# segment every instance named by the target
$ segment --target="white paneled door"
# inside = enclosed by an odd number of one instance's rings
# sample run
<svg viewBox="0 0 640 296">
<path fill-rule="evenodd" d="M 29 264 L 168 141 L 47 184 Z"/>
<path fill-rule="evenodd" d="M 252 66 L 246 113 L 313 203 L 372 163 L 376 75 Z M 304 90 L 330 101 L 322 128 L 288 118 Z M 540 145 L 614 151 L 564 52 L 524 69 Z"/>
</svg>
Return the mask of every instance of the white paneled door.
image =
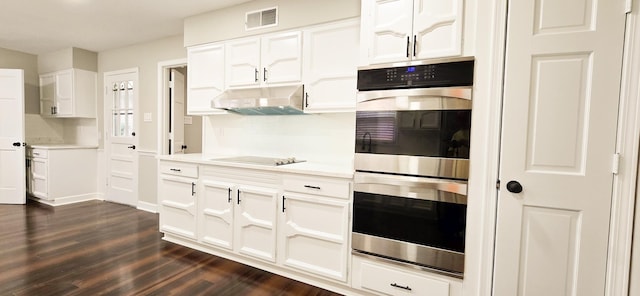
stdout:
<svg viewBox="0 0 640 296">
<path fill-rule="evenodd" d="M 605 295 L 605 288 L 613 175 L 612 166 L 615 150 L 621 68 L 625 23 L 624 0 L 596 1 L 515 0 L 509 2 L 504 93 L 503 124 L 495 263 L 494 296 L 531 295 L 559 296 L 564 295 Z"/>
<path fill-rule="evenodd" d="M 170 100 L 171 110 L 170 131 L 169 138 L 171 142 L 170 153 L 168 154 L 183 154 L 185 149 L 186 149 L 184 135 L 184 125 L 185 103 L 185 79 L 184 75 L 176 69 L 170 69 Z"/>
<path fill-rule="evenodd" d="M 24 145 L 25 139 L 24 112 L 24 75 L 23 70 L 17 69 L 0 69 L 0 203 L 7 204 L 24 204 L 26 200 L 25 149 Z"/>
<path fill-rule="evenodd" d="M 136 131 L 136 114 L 138 99 L 138 73 L 136 69 L 116 72 L 105 73 L 105 110 L 107 110 L 105 120 L 105 128 L 107 135 L 105 143 L 107 165 L 107 185 L 106 200 L 129 205 L 137 206 L 138 196 L 138 159 L 136 151 L 137 140 Z"/>
</svg>

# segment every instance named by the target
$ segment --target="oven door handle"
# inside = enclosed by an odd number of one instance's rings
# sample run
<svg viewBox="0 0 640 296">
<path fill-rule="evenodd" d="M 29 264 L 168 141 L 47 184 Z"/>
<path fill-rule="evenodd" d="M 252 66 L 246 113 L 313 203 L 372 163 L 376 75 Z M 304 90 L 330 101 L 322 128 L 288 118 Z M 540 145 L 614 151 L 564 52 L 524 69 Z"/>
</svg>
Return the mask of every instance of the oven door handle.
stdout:
<svg viewBox="0 0 640 296">
<path fill-rule="evenodd" d="M 447 87 L 445 88 L 427 88 L 405 89 L 386 90 L 360 91 L 357 94 L 357 111 L 378 110 L 382 108 L 386 108 L 386 110 L 444 110 L 471 109 L 472 104 L 471 99 L 472 87 Z"/>
<path fill-rule="evenodd" d="M 387 175 L 372 173 L 356 172 L 354 176 L 354 191 L 376 194 L 382 194 L 437 201 L 443 201 L 464 204 L 466 204 L 467 189 L 467 185 L 466 181 L 460 181 L 420 177 L 415 177 L 391 175 Z M 425 191 L 434 190 L 445 194 L 431 194 L 425 193 Z"/>
</svg>

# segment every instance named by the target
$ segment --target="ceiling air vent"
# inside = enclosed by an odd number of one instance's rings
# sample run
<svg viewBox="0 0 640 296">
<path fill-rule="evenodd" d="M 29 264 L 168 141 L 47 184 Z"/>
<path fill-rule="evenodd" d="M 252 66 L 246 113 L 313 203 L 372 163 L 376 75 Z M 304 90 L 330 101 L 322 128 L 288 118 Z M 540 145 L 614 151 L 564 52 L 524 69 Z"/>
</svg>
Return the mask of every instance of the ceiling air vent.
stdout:
<svg viewBox="0 0 640 296">
<path fill-rule="evenodd" d="M 245 25 L 245 29 L 248 30 L 277 26 L 277 22 L 278 16 L 277 11 L 277 7 L 269 8 L 257 11 L 254 11 L 246 13 Z"/>
</svg>

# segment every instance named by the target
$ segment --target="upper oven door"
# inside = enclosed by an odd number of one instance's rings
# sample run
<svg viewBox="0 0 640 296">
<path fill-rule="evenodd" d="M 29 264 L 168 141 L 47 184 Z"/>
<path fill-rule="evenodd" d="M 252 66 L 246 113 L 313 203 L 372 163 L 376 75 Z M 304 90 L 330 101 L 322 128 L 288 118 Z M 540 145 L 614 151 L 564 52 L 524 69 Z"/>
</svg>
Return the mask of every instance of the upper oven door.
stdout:
<svg viewBox="0 0 640 296">
<path fill-rule="evenodd" d="M 355 138 L 356 170 L 379 171 L 402 174 L 434 176 L 464 179 L 468 177 L 468 167 L 471 114 L 471 87 L 449 87 L 445 88 L 432 88 L 362 91 L 358 93 L 358 101 L 356 107 L 356 133 Z"/>
</svg>

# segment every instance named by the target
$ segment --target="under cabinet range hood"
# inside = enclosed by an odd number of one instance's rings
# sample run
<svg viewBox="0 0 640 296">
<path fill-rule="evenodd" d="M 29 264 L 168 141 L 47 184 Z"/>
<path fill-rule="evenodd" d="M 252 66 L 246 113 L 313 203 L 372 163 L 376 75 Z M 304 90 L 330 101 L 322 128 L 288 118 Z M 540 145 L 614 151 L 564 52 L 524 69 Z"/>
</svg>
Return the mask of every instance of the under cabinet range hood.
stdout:
<svg viewBox="0 0 640 296">
<path fill-rule="evenodd" d="M 294 115 L 303 114 L 303 85 L 296 85 L 277 86 L 235 89 L 231 89 L 227 90 L 215 98 L 211 101 L 211 107 L 219 109 L 223 109 L 243 115 Z"/>
</svg>

